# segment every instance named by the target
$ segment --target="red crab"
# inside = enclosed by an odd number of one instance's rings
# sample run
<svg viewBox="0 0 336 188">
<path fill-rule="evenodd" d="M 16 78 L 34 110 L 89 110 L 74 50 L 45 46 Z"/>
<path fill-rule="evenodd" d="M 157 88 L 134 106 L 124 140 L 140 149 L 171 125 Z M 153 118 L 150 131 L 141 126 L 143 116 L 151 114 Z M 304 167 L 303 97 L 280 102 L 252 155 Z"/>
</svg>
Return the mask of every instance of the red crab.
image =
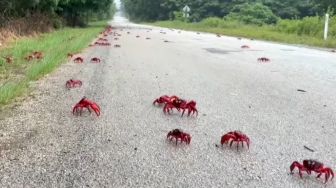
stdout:
<svg viewBox="0 0 336 188">
<path fill-rule="evenodd" d="M 191 138 L 190 134 L 186 133 L 179 129 L 175 129 L 171 131 L 167 134 L 167 140 L 168 138 L 171 142 L 173 138 L 174 139 L 176 140 L 176 146 L 177 144 L 179 139 L 182 142 L 180 143 L 185 142 L 186 144 L 190 144 L 191 140 Z"/>
<path fill-rule="evenodd" d="M 223 135 L 221 139 L 221 145 L 223 145 L 227 143 L 231 140 L 230 144 L 230 148 L 232 146 L 233 142 L 237 142 L 237 151 L 239 147 L 239 143 L 241 143 L 243 148 L 244 144 L 243 146 L 244 141 L 246 143 L 248 148 L 249 148 L 250 142 L 250 140 L 248 136 L 239 131 L 231 131 L 233 132 L 229 132 Z"/>
<path fill-rule="evenodd" d="M 30 61 L 35 59 L 40 60 L 42 59 L 44 55 L 43 56 L 43 52 L 37 51 L 33 52 L 32 54 L 25 57 L 25 60 Z"/>
<path fill-rule="evenodd" d="M 32 54 L 34 58 L 38 59 L 39 60 L 43 58 L 44 57 L 43 52 L 38 51 L 34 51 L 36 52 L 32 52 L 34 53 Z"/>
<path fill-rule="evenodd" d="M 82 85 L 82 81 L 78 80 L 71 79 L 66 82 L 66 87 L 69 89 L 77 87 L 81 87 Z"/>
<path fill-rule="evenodd" d="M 190 113 L 195 114 L 195 112 L 197 117 L 198 113 L 198 112 L 196 108 L 196 102 L 192 100 L 189 102 L 186 101 L 182 99 L 176 98 L 178 99 L 172 100 L 166 103 L 163 109 L 164 113 L 168 113 L 169 114 L 172 109 L 175 108 L 179 111 L 182 109 L 182 115 L 180 116 L 183 116 L 185 112 L 185 110 L 188 110 L 188 116 L 190 116 L 192 114 Z"/>
<path fill-rule="evenodd" d="M 78 57 L 74 59 L 74 63 L 83 63 L 84 61 L 85 60 L 81 57 Z"/>
<path fill-rule="evenodd" d="M 310 175 L 313 170 L 314 172 L 318 173 L 317 179 L 318 178 L 323 174 L 325 174 L 325 184 L 329 180 L 330 175 L 331 177 L 331 181 L 334 177 L 334 174 L 331 168 L 327 167 L 324 167 L 323 163 L 313 160 L 309 159 L 311 160 L 303 160 L 303 164 L 298 163 L 300 162 L 295 161 L 291 164 L 290 169 L 291 173 L 293 173 L 293 171 L 295 168 L 296 167 L 298 168 L 300 177 L 302 178 L 302 171 L 305 171 Z"/>
<path fill-rule="evenodd" d="M 107 42 L 109 40 L 104 38 L 100 38 L 97 40 Z"/>
<path fill-rule="evenodd" d="M 9 64 L 13 63 L 14 59 L 12 56 L 4 56 L 6 57 L 2 57 L 7 61 L 5 62 Z"/>
<path fill-rule="evenodd" d="M 108 46 L 112 45 L 108 42 L 104 42 L 104 43 L 99 44 L 102 46 Z"/>
<path fill-rule="evenodd" d="M 270 59 L 266 57 L 261 57 L 257 59 L 259 60 L 258 61 L 263 63 L 270 62 Z"/>
<path fill-rule="evenodd" d="M 108 42 L 95 42 L 95 45 L 104 46 L 109 46 L 112 45 Z"/>
<path fill-rule="evenodd" d="M 31 55 L 29 55 L 25 57 L 25 60 L 27 61 L 31 61 L 35 58 Z"/>
<path fill-rule="evenodd" d="M 157 102 L 160 106 L 160 104 L 165 104 L 169 102 L 173 102 L 175 100 L 180 98 L 176 96 L 172 96 L 170 97 L 166 95 L 164 95 L 154 100 L 153 104 L 154 106 Z"/>
<path fill-rule="evenodd" d="M 112 31 L 114 28 L 113 27 L 109 25 L 110 26 L 108 26 L 104 29 L 107 31 Z"/>
<path fill-rule="evenodd" d="M 72 58 L 74 55 L 75 54 L 69 53 L 67 55 L 68 58 Z"/>
<path fill-rule="evenodd" d="M 95 57 L 91 59 L 91 63 L 100 63 L 101 61 L 101 59 L 96 57 Z"/>
<path fill-rule="evenodd" d="M 241 48 L 245 49 L 250 48 L 248 45 L 242 45 Z"/>
<path fill-rule="evenodd" d="M 83 108 L 87 108 L 90 113 L 91 113 L 91 109 L 92 110 L 97 114 L 95 115 L 100 116 L 100 109 L 99 105 L 94 102 L 89 100 L 85 97 L 84 97 L 74 106 L 73 110 L 73 113 L 74 115 L 79 113 L 80 116 L 83 110 Z"/>
</svg>

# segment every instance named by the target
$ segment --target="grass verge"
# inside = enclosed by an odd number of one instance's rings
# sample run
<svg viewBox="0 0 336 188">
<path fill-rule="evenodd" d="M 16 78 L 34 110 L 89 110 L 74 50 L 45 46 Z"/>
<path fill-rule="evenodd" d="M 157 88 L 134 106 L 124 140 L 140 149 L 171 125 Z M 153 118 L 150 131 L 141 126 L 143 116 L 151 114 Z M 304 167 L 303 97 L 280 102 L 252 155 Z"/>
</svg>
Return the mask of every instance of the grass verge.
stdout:
<svg viewBox="0 0 336 188">
<path fill-rule="evenodd" d="M 0 51 L 0 105 L 4 105 L 10 103 L 13 99 L 26 93 L 29 87 L 29 82 L 37 80 L 52 71 L 67 60 L 67 53 L 78 53 L 90 43 L 103 30 L 106 25 L 106 21 L 92 22 L 87 28 L 67 28 L 49 33 L 43 34 L 36 38 L 24 38 L 20 39 L 6 48 Z M 23 58 L 35 51 L 42 51 L 44 54 L 44 58 L 39 61 L 34 61 L 28 62 Z M 9 56 L 9 55 L 14 57 L 14 63 L 9 64 L 1 57 Z"/>
<path fill-rule="evenodd" d="M 243 25 L 244 24 L 237 25 L 236 23 L 231 25 L 230 22 L 226 25 L 219 27 L 215 27 L 209 26 L 205 23 L 201 22 L 197 23 L 190 23 L 179 21 L 160 21 L 152 23 L 145 23 L 151 25 L 169 28 L 181 29 L 185 30 L 194 31 L 213 33 L 232 36 L 242 37 L 272 41 L 285 43 L 292 44 L 299 44 L 311 46 L 332 48 L 336 47 L 336 39 L 330 39 L 326 41 L 321 37 L 320 38 L 305 35 L 301 35 L 284 33 L 277 31 L 274 26 L 265 26 Z"/>
</svg>

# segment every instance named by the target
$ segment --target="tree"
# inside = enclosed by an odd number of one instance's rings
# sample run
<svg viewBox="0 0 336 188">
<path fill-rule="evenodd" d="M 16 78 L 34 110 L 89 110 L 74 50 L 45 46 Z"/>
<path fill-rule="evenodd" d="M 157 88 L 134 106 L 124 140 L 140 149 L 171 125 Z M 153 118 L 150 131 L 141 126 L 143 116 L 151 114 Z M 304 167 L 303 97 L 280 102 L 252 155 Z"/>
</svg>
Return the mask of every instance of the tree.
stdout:
<svg viewBox="0 0 336 188">
<path fill-rule="evenodd" d="M 275 24 L 278 20 L 279 18 L 275 15 L 273 14 L 272 10 L 268 7 L 260 3 L 245 3 L 243 4 L 237 5 L 233 7 L 232 11 L 227 17 L 228 19 L 232 19 L 240 21 L 249 24 L 263 25 L 264 24 Z"/>
<path fill-rule="evenodd" d="M 155 21 L 153 20 L 168 18 L 168 17 L 166 13 L 161 5 L 162 2 L 163 4 L 163 0 L 124 0 L 123 2 L 126 11 L 132 20 L 142 20 Z"/>
<path fill-rule="evenodd" d="M 90 17 L 93 16 L 94 11 L 96 15 L 103 14 L 110 11 L 113 1 L 111 0 L 63 0 L 59 2 L 59 6 L 58 13 L 67 19 L 69 24 L 73 26 L 77 25 L 82 26 L 86 25 L 89 20 Z"/>
<path fill-rule="evenodd" d="M 302 18 L 308 16 L 314 16 L 318 12 L 318 8 L 316 3 L 314 3 L 310 0 L 284 0 L 280 1 L 272 0 L 261 0 L 262 3 L 267 6 L 278 16 L 282 18 L 288 19 L 297 18 Z"/>
<path fill-rule="evenodd" d="M 324 13 L 330 11 L 332 12 L 336 10 L 336 1 L 334 0 L 314 0 L 315 4 L 316 2 L 320 7 L 320 8 Z"/>
<path fill-rule="evenodd" d="M 191 8 L 190 19 L 192 20 L 199 21 L 208 17 L 219 17 L 221 18 L 228 15 L 233 11 L 234 7 L 248 3 L 251 4 L 259 3 L 269 8 L 277 17 L 289 19 L 296 18 L 302 18 L 308 16 L 313 16 L 324 11 L 321 9 L 326 9 L 330 4 L 332 8 L 336 8 L 336 1 L 334 0 L 313 0 L 123 0 L 125 8 L 131 19 L 151 21 L 163 19 L 174 19 L 177 11 L 179 13 L 186 4 Z"/>
<path fill-rule="evenodd" d="M 105 15 L 106 18 L 111 11 L 111 7 L 113 4 L 113 0 L 0 0 L 0 24 L 2 24 L 6 19 L 11 18 L 18 18 L 33 14 L 37 12 L 52 16 L 53 17 L 57 15 L 63 17 L 72 25 L 85 25 L 88 21 L 90 17 L 95 17 L 98 15 Z"/>
</svg>

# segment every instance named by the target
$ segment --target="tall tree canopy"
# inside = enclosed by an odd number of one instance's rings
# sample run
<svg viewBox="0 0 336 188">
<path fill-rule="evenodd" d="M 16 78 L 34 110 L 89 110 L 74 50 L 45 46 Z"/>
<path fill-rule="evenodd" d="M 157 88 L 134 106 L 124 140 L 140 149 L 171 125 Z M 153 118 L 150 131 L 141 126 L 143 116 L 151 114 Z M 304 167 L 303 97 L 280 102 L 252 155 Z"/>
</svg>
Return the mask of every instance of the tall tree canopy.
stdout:
<svg viewBox="0 0 336 188">
<path fill-rule="evenodd" d="M 322 8 L 324 12 L 329 11 L 336 11 L 336 1 L 334 0 L 313 0 L 318 4 L 319 4 L 321 8 Z"/>
<path fill-rule="evenodd" d="M 107 16 L 110 11 L 113 4 L 113 0 L 0 0 L 0 18 L 4 19 L 9 18 L 22 17 L 36 12 L 48 14 L 53 15 L 58 15 L 63 17 L 72 25 L 85 24 L 89 17 L 98 16 Z"/>
<path fill-rule="evenodd" d="M 124 4 L 125 8 L 131 19 L 136 20 L 154 20 L 173 19 L 176 11 L 180 11 L 187 4 L 191 9 L 191 15 L 190 20 L 198 21 L 205 18 L 214 16 L 217 17 L 224 17 L 231 13 L 234 7 L 247 3 L 253 5 L 256 3 L 260 3 L 266 6 L 277 16 L 281 18 L 302 18 L 306 16 L 313 16 L 322 13 L 327 7 L 331 5 L 331 8 L 336 8 L 336 0 L 263 0 L 122 0 Z"/>
</svg>

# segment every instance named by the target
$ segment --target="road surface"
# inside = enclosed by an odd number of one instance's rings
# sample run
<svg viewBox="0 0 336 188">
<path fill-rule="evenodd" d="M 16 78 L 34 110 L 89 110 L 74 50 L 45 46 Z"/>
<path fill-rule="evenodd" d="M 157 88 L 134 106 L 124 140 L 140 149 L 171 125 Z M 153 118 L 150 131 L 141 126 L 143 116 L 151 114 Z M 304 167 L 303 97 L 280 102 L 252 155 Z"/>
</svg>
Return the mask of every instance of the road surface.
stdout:
<svg viewBox="0 0 336 188">
<path fill-rule="evenodd" d="M 336 105 L 336 54 L 330 52 L 306 48 L 224 36 L 219 38 L 212 34 L 188 32 L 133 24 L 117 15 L 112 24 L 120 35 L 119 40 L 114 40 L 114 36 L 107 37 L 112 43 L 112 47 L 92 47 L 85 50 L 82 55 L 85 59 L 85 64 L 66 63 L 53 73 L 35 84 L 35 91 L 21 104 L 10 110 L 1 113 L 0 128 L 0 187 L 171 187 L 192 188 L 196 187 L 289 188 L 303 188 L 336 187 L 334 181 L 325 184 L 314 176 L 305 176 L 300 180 L 296 169 L 294 176 L 289 173 L 289 166 L 294 160 L 315 159 L 336 170 L 336 141 Z M 198 117 L 181 117 L 177 111 L 172 115 L 163 115 L 162 108 L 151 105 L 154 99 L 164 94 L 177 95 L 189 100 L 196 100 L 199 113 Z M 226 146 L 218 147 L 222 134 L 234 130 L 240 130 L 251 138 L 251 147 L 237 150 Z M 86 113 L 81 117 L 76 117 L 71 114 L 72 107 L 84 96 L 95 101 L 101 106 L 102 114 L 99 118 Z M 166 141 L 166 134 L 174 128 L 180 128 L 192 135 L 191 145 L 175 145 Z M 65 83 L 69 78 L 82 79 L 83 87 L 70 90 L 64 88 Z M 94 55 L 104 60 L 99 64 L 93 64 L 88 61 Z M 263 56 L 270 58 L 270 63 L 259 63 L 256 59 Z M 241 45 L 249 45 L 251 49 L 241 49 Z M 120 44 L 122 48 L 114 48 L 113 44 Z M 305 146 L 315 151 L 306 150 Z"/>
</svg>

